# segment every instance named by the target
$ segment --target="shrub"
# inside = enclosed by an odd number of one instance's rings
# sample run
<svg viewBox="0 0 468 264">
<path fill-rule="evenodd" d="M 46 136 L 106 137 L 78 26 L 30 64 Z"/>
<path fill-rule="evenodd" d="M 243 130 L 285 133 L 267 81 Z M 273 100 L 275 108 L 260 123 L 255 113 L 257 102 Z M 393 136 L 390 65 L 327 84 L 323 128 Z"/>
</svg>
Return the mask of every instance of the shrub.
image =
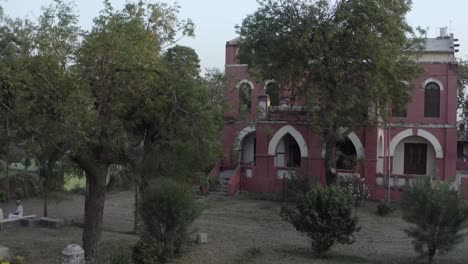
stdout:
<svg viewBox="0 0 468 264">
<path fill-rule="evenodd" d="M 380 216 L 385 216 L 389 214 L 389 213 L 393 211 L 393 208 L 386 202 L 382 202 L 378 204 L 377 209 L 377 214 Z"/>
<path fill-rule="evenodd" d="M 143 253 L 150 252 L 157 257 L 158 261 L 163 262 L 172 257 L 180 253 L 189 240 L 188 229 L 189 225 L 199 216 L 199 209 L 188 188 L 184 188 L 177 182 L 167 179 L 158 180 L 157 186 L 149 188 L 143 197 L 140 209 L 141 216 L 145 226 L 145 235 L 135 249 L 134 254 L 137 250 Z M 136 262 L 139 263 L 155 263 L 153 262 Z"/>
<path fill-rule="evenodd" d="M 343 191 L 348 193 L 352 196 L 354 200 L 354 204 L 357 206 L 364 206 L 368 199 L 370 195 L 369 190 L 367 186 L 364 182 L 364 178 L 360 177 L 358 173 L 352 173 L 354 174 L 340 176 L 338 179 L 338 188 Z"/>
<path fill-rule="evenodd" d="M 24 198 L 24 190 L 21 188 L 16 188 L 15 191 L 15 195 L 16 199 L 20 199 Z"/>
<path fill-rule="evenodd" d="M 6 193 L 4 191 L 0 191 L 0 202 L 5 202 L 7 200 Z"/>
<path fill-rule="evenodd" d="M 462 195 L 456 191 L 451 189 L 448 183 L 441 183 L 436 186 L 433 186 L 429 177 L 425 177 L 415 180 L 412 185 L 406 190 L 406 195 L 403 200 L 401 205 L 404 220 L 415 225 L 405 231 L 412 239 L 412 243 L 416 252 L 428 258 L 428 263 L 432 263 L 435 254 L 441 255 L 450 252 L 456 244 L 462 241 L 461 229 L 468 218 L 468 206 L 464 203 Z"/>
<path fill-rule="evenodd" d="M 352 215 L 352 207 L 353 199 L 349 194 L 341 191 L 333 187 L 324 187 L 317 185 L 308 192 L 299 196 L 296 202 L 296 208 L 293 210 L 285 210 L 282 216 L 283 219 L 293 224 L 296 229 L 310 238 L 312 248 L 318 257 L 324 257 L 325 253 L 336 243 L 343 244 L 352 244 L 355 240 L 353 233 L 359 231 L 357 224 L 358 218 Z"/>
<path fill-rule="evenodd" d="M 293 173 L 290 178 L 287 179 L 286 184 L 286 199 L 290 201 L 295 201 L 298 197 L 300 195 L 306 193 L 314 187 L 317 183 L 316 183 L 312 181 L 307 177 L 302 177 L 296 173 Z"/>
<path fill-rule="evenodd" d="M 132 256 L 133 262 L 137 264 L 147 264 L 158 263 L 158 258 L 156 255 L 158 251 L 156 242 L 152 240 L 152 239 L 148 237 L 144 237 L 139 241 L 137 243 L 134 247 L 133 249 Z"/>
</svg>

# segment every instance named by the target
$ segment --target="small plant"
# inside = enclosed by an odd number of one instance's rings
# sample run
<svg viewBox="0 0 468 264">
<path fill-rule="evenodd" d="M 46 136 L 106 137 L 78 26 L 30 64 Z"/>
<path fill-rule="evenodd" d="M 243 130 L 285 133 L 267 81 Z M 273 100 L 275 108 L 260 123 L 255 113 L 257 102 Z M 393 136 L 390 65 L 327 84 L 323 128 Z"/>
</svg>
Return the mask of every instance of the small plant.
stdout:
<svg viewBox="0 0 468 264">
<path fill-rule="evenodd" d="M 408 236 L 412 238 L 412 243 L 416 252 L 423 256 L 427 257 L 429 264 L 433 262 L 433 259 L 436 254 L 442 255 L 447 253 L 453 249 L 456 244 L 460 243 L 463 239 L 461 232 L 468 218 L 468 207 L 464 202 L 462 195 L 457 191 L 450 188 L 450 184 L 446 182 L 441 182 L 437 184 L 432 184 L 430 177 L 422 177 L 415 180 L 411 186 L 406 191 L 406 195 L 403 200 L 401 205 L 402 207 L 403 219 L 414 226 L 405 230 Z"/>
<path fill-rule="evenodd" d="M 393 210 L 393 209 L 389 204 L 388 202 L 382 202 L 378 204 L 377 209 L 377 214 L 380 216 L 385 216 L 392 212 Z"/>
<path fill-rule="evenodd" d="M 338 188 L 343 191 L 349 193 L 353 197 L 355 206 L 362 206 L 366 203 L 370 196 L 369 188 L 367 186 L 364 181 L 364 178 L 360 177 L 358 173 L 352 173 L 354 174 L 340 176 L 338 179 Z"/>
<path fill-rule="evenodd" d="M 0 202 L 5 202 L 7 200 L 6 193 L 4 191 L 0 191 Z"/>
<path fill-rule="evenodd" d="M 13 258 L 10 263 L 13 264 L 24 264 L 25 262 L 24 263 L 24 258 L 20 256 L 17 256 Z"/>
<path fill-rule="evenodd" d="M 185 245 L 190 241 L 188 233 L 188 227 L 199 215 L 200 210 L 192 196 L 189 190 L 173 180 L 165 179 L 160 179 L 155 187 L 149 188 L 143 197 L 140 209 L 140 213 L 145 225 L 145 233 L 141 241 L 135 246 L 133 258 L 138 264 L 154 263 L 156 262 L 145 262 L 147 258 L 150 259 L 152 255 L 160 262 L 164 262 L 168 259 L 181 253 Z"/>
<path fill-rule="evenodd" d="M 355 240 L 353 233 L 361 230 L 357 226 L 358 218 L 352 215 L 352 208 L 353 200 L 350 194 L 341 191 L 333 187 L 324 187 L 317 185 L 308 192 L 299 196 L 296 202 L 296 206 L 295 210 L 285 209 L 282 215 L 283 219 L 293 224 L 296 230 L 304 234 L 310 238 L 312 248 L 318 257 L 323 258 L 325 254 L 335 243 L 344 244 L 352 244 Z"/>
<path fill-rule="evenodd" d="M 22 199 L 24 198 L 24 194 L 25 194 L 23 189 L 21 188 L 16 188 L 14 193 L 15 193 L 16 200 L 17 199 Z"/>
</svg>

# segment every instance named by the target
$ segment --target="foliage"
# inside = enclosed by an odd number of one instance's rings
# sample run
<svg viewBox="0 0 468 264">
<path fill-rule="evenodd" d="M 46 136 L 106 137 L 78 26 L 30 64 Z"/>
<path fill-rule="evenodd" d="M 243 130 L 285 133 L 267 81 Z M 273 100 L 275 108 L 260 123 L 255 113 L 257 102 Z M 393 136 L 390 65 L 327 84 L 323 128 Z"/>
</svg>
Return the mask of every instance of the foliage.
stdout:
<svg viewBox="0 0 468 264">
<path fill-rule="evenodd" d="M 120 10 L 114 8 L 109 0 L 104 0 L 104 8 L 94 20 L 94 25 L 90 31 L 84 32 L 78 25 L 78 16 L 73 9 L 73 5 L 63 0 L 54 0 L 35 21 L 2 17 L 0 48 L 2 59 L 0 63 L 1 106 L 0 113 L 5 113 L 14 118 L 19 138 L 26 144 L 33 137 L 35 142 L 28 145 L 27 153 L 41 162 L 66 159 L 74 168 L 85 172 L 89 185 L 89 190 L 85 205 L 85 223 L 83 235 L 83 244 L 87 260 L 93 257 L 101 233 L 108 167 L 112 164 L 137 168 L 131 177 L 153 177 L 158 175 L 188 177 L 217 157 L 218 141 L 222 117 L 218 103 L 219 95 L 216 89 L 208 89 L 206 85 L 216 83 L 201 78 L 198 56 L 193 49 L 175 45 L 180 37 L 193 36 L 194 26 L 190 20 L 178 19 L 179 6 L 140 0 L 129 2 Z M 132 157 L 131 150 L 143 146 L 143 156 Z M 0 143 L 0 148 L 12 145 Z M 150 182 L 146 179 L 137 182 Z M 11 162 L 8 154 L 7 164 Z"/>
<path fill-rule="evenodd" d="M 24 264 L 25 262 L 24 263 L 24 258 L 20 256 L 17 256 L 13 258 L 10 261 L 4 260 L 0 257 L 0 263 L 3 264 Z"/>
<path fill-rule="evenodd" d="M 139 240 L 135 246 L 134 245 L 132 256 L 133 262 L 136 264 L 150 264 L 157 263 L 159 262 L 157 254 L 158 250 L 156 242 L 150 238 L 146 238 Z"/>
<path fill-rule="evenodd" d="M 308 192 L 318 183 L 312 181 L 309 177 L 304 177 L 297 174 L 299 173 L 292 173 L 290 178 L 287 178 L 286 185 L 286 197 L 288 200 L 295 201 L 299 196 Z"/>
<path fill-rule="evenodd" d="M 68 175 L 65 180 L 64 189 L 69 192 L 77 194 L 84 194 L 86 189 L 86 180 L 84 177 L 80 177 L 73 175 Z"/>
<path fill-rule="evenodd" d="M 0 202 L 5 202 L 7 200 L 6 193 L 4 191 L 0 191 Z"/>
<path fill-rule="evenodd" d="M 420 255 L 428 257 L 428 263 L 432 263 L 433 257 L 437 254 L 441 255 L 447 253 L 453 249 L 456 244 L 460 243 L 463 239 L 462 229 L 466 226 L 466 222 L 468 219 L 468 205 L 466 205 L 461 194 L 457 191 L 450 188 L 450 183 L 444 182 L 436 184 L 428 177 L 422 177 L 413 182 L 411 186 L 407 188 L 405 197 L 401 205 L 403 214 L 403 219 L 413 225 L 404 231 L 411 237 L 414 248 Z"/>
<path fill-rule="evenodd" d="M 413 88 L 410 84 L 422 71 L 415 59 L 422 47 L 423 42 L 408 24 L 405 16 L 411 9 L 411 1 L 363 0 L 365 1 L 289 0 L 278 1 L 270 0 L 260 0 L 258 10 L 245 18 L 237 30 L 240 37 L 239 58 L 248 62 L 251 72 L 258 78 L 264 80 L 274 79 L 281 86 L 289 90 L 293 97 L 298 96 L 305 99 L 311 123 L 322 137 L 325 144 L 325 153 L 324 164 L 328 185 L 336 181 L 336 149 L 337 139 L 355 128 L 385 120 L 388 104 L 405 107 L 411 98 L 411 92 Z M 381 118 L 374 118 L 378 112 Z M 368 110 L 373 108 L 372 115 Z"/>
<path fill-rule="evenodd" d="M 380 202 L 377 207 L 377 214 L 380 216 L 385 216 L 392 212 L 393 210 L 393 209 L 389 204 L 388 202 Z"/>
<path fill-rule="evenodd" d="M 361 230 L 357 226 L 358 218 L 352 215 L 352 206 L 353 200 L 351 196 L 333 187 L 324 187 L 317 185 L 308 192 L 300 195 L 296 203 L 296 208 L 293 210 L 285 210 L 283 214 L 283 219 L 293 224 L 296 229 L 311 239 L 312 248 L 318 257 L 324 257 L 325 253 L 336 243 L 343 244 L 352 244 L 355 240 L 353 233 Z"/>
<path fill-rule="evenodd" d="M 163 178 L 157 181 L 157 185 L 151 188 L 144 194 L 140 210 L 141 215 L 145 225 L 145 230 L 146 234 L 137 249 L 144 252 L 150 251 L 152 255 L 157 257 L 158 261 L 164 262 L 169 258 L 179 254 L 188 241 L 188 227 L 199 215 L 200 211 L 189 190 L 173 180 Z M 151 262 L 139 262 L 142 263 L 153 263 Z"/>
<path fill-rule="evenodd" d="M 21 188 L 19 187 L 15 189 L 15 198 L 18 199 L 23 199 L 25 196 L 24 190 Z"/>
<path fill-rule="evenodd" d="M 356 173 L 352 173 L 354 174 L 339 176 L 337 184 L 337 188 L 343 191 L 348 193 L 352 196 L 354 200 L 354 204 L 357 206 L 362 206 L 366 203 L 370 196 L 369 188 L 367 186 L 364 181 L 364 178 L 360 177 L 360 175 Z"/>
<path fill-rule="evenodd" d="M 466 116 L 467 109 L 468 105 L 467 106 L 464 90 L 468 84 L 468 61 L 461 60 L 458 64 L 457 81 L 457 87 L 458 87 L 457 91 L 458 105 L 458 109 L 462 109 L 463 111 L 462 116 Z"/>
</svg>

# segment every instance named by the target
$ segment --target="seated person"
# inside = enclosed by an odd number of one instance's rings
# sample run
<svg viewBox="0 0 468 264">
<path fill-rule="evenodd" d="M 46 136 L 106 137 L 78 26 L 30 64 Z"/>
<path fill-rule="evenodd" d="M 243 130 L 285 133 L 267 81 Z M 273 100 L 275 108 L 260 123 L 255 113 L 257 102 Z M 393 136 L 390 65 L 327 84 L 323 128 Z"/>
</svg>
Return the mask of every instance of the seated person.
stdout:
<svg viewBox="0 0 468 264">
<path fill-rule="evenodd" d="M 19 218 L 23 217 L 23 206 L 21 205 L 21 201 L 19 200 L 16 201 L 17 208 L 15 213 L 13 213 L 9 214 L 9 219 L 12 219 Z"/>
</svg>

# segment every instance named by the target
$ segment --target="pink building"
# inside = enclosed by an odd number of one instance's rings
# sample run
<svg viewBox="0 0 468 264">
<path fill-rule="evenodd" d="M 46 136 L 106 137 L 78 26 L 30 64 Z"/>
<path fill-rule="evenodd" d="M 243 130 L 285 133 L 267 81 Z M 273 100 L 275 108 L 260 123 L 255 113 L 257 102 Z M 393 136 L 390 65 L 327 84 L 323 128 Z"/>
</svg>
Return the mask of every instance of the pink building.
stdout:
<svg viewBox="0 0 468 264">
<path fill-rule="evenodd" d="M 371 199 L 382 199 L 385 194 L 385 174 L 390 174 L 389 184 L 392 198 L 397 200 L 401 192 L 401 187 L 407 184 L 414 177 L 424 175 L 436 175 L 437 179 L 443 180 L 457 177 L 457 129 L 456 125 L 457 105 L 457 63 L 455 57 L 455 40 L 453 36 L 442 35 L 440 37 L 427 40 L 424 54 L 419 61 L 425 72 L 421 77 L 413 81 L 413 99 L 406 112 L 394 111 L 387 125 L 383 127 L 365 127 L 351 132 L 339 146 L 343 154 L 338 160 L 338 175 L 357 172 L 364 178 L 371 191 Z M 281 192 L 283 188 L 283 177 L 295 173 L 299 176 L 325 182 L 323 159 L 323 148 L 320 136 L 314 133 L 308 123 L 300 99 L 282 89 L 272 81 L 255 82 L 248 72 L 247 65 L 239 62 L 236 57 L 238 38 L 226 43 L 226 69 L 229 108 L 223 115 L 228 124 L 224 128 L 223 138 L 225 158 L 221 175 L 226 178 L 230 194 L 240 189 L 253 192 Z"/>
</svg>

